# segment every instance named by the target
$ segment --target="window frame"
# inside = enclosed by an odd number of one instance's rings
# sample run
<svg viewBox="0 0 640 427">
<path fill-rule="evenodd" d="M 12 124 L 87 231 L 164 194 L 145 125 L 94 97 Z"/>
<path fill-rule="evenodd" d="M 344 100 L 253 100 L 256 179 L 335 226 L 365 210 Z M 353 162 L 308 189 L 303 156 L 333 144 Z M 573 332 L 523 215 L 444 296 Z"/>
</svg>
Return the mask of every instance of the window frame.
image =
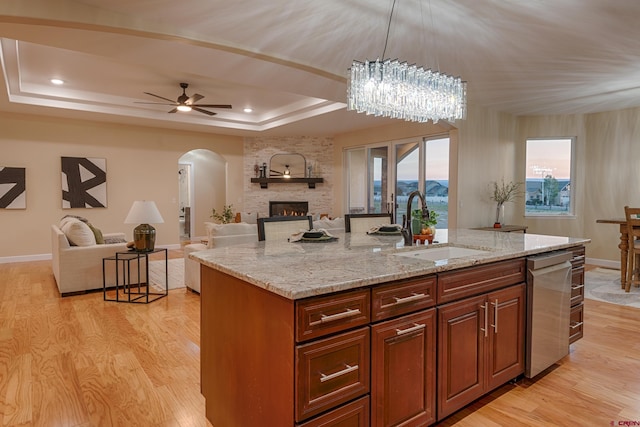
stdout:
<svg viewBox="0 0 640 427">
<path fill-rule="evenodd" d="M 553 137 L 530 137 L 526 138 L 525 143 L 524 178 L 525 194 L 523 206 L 524 214 L 524 218 L 537 219 L 571 219 L 576 218 L 575 193 L 576 195 L 576 154 L 577 136 L 555 136 Z M 527 185 L 528 145 L 530 141 L 555 141 L 567 140 L 570 141 L 570 166 L 569 183 L 570 187 L 569 198 L 569 209 L 565 214 L 558 210 L 558 213 L 550 213 L 528 212 L 527 207 L 526 191 Z"/>
</svg>

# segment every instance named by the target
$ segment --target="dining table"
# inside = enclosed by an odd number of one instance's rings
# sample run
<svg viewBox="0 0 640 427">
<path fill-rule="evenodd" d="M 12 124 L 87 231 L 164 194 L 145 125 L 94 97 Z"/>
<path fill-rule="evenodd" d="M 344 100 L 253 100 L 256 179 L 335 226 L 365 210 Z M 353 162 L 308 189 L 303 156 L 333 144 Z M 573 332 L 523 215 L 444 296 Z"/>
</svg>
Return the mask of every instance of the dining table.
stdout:
<svg viewBox="0 0 640 427">
<path fill-rule="evenodd" d="M 628 251 L 629 247 L 628 242 L 628 232 L 626 218 L 622 217 L 618 218 L 598 219 L 597 218 L 596 223 L 607 224 L 615 224 L 619 225 L 620 241 L 618 246 L 620 250 L 621 269 L 621 286 L 623 289 L 625 288 L 627 271 L 628 255 Z"/>
</svg>

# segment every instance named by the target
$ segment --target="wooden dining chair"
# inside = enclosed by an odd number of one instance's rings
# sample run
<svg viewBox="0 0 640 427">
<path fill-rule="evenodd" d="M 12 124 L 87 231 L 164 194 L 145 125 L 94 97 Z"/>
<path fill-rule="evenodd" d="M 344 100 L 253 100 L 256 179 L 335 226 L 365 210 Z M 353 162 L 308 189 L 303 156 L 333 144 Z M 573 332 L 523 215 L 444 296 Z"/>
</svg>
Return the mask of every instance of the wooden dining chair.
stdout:
<svg viewBox="0 0 640 427">
<path fill-rule="evenodd" d="M 357 233 L 366 232 L 373 227 L 385 224 L 392 224 L 392 214 L 388 213 L 374 213 L 370 214 L 345 214 L 345 232 L 355 232 Z"/>
<path fill-rule="evenodd" d="M 297 233 L 301 230 L 309 230 L 313 227 L 312 216 L 279 216 L 275 217 L 257 218 L 258 236 L 258 241 L 273 240 L 285 240 L 293 234 Z"/>
<path fill-rule="evenodd" d="M 637 287 L 640 286 L 640 208 L 632 208 L 628 206 L 625 206 L 625 210 L 626 224 L 628 232 L 628 245 L 627 276 L 625 286 L 625 291 L 629 292 L 632 284 Z"/>
</svg>

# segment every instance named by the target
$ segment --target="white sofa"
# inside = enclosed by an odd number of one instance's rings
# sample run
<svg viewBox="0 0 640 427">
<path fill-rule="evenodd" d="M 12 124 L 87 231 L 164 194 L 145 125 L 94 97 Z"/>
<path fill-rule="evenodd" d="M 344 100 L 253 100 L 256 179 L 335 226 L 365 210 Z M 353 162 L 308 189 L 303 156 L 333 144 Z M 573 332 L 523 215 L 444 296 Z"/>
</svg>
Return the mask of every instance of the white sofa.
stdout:
<svg viewBox="0 0 640 427">
<path fill-rule="evenodd" d="M 184 247 L 185 281 L 186 286 L 193 291 L 200 293 L 200 263 L 190 259 L 189 255 L 194 252 L 212 248 L 225 247 L 245 243 L 258 242 L 257 224 L 253 223 L 244 223 L 216 224 L 208 222 L 205 225 L 207 232 L 207 245 L 201 243 L 197 244 L 189 244 Z M 330 233 L 335 233 L 344 232 L 344 218 L 337 218 L 332 220 L 324 218 L 313 222 L 314 228 L 321 228 L 325 229 Z"/>
<path fill-rule="evenodd" d="M 117 251 L 127 251 L 126 243 L 96 244 L 84 246 L 72 246 L 65 234 L 57 225 L 51 225 L 52 249 L 52 267 L 56 283 L 61 296 L 88 290 L 101 289 L 103 285 L 103 258 L 114 256 Z M 115 264 L 107 265 L 107 286 L 115 284 Z M 113 233 L 104 235 L 104 239 L 116 239 L 125 241 L 125 233 Z"/>
<path fill-rule="evenodd" d="M 196 292 L 200 293 L 200 263 L 189 258 L 190 254 L 197 251 L 214 248 L 230 246 L 245 243 L 257 242 L 258 238 L 257 225 L 242 222 L 238 223 L 220 224 L 205 222 L 205 227 L 207 231 L 207 244 L 199 243 L 186 245 L 184 248 L 185 280 L 186 287 Z"/>
</svg>

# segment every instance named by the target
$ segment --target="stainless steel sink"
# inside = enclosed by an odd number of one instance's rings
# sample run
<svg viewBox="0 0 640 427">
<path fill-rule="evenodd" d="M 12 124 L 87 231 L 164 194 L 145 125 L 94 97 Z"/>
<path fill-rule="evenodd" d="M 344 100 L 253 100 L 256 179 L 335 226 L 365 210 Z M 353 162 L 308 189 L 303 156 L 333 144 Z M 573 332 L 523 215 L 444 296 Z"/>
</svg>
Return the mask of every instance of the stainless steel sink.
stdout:
<svg viewBox="0 0 640 427">
<path fill-rule="evenodd" d="M 395 256 L 399 256 L 423 260 L 434 261 L 444 261 L 458 258 L 474 256 L 482 256 L 490 254 L 490 251 L 481 250 L 463 247 L 451 246 L 444 246 L 446 247 L 428 248 L 419 250 L 396 253 Z"/>
</svg>

